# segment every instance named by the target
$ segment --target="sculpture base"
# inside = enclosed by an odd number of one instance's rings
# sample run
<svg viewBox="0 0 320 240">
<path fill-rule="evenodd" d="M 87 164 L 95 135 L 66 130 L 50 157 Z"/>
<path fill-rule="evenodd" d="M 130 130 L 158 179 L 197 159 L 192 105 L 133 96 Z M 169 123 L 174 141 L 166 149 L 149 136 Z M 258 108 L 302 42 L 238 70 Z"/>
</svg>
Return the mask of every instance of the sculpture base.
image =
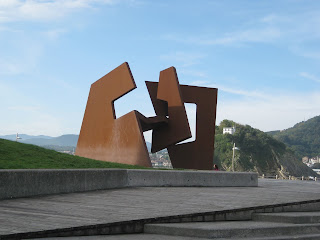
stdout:
<svg viewBox="0 0 320 240">
<path fill-rule="evenodd" d="M 251 172 L 233 172 L 215 171 L 211 171 L 173 170 L 127 170 L 128 178 L 128 187 L 164 187 L 168 186 L 173 187 L 258 187 L 258 174 Z"/>
<path fill-rule="evenodd" d="M 192 171 L 188 170 L 184 171 L 170 170 L 141 170 L 119 169 L 70 169 L 50 170 L 39 169 L 35 170 L 0 170 L 0 199 L 6 199 L 22 197 L 27 197 L 43 195 L 67 193 L 80 192 L 130 187 L 254 187 L 258 186 L 258 177 L 257 173 L 250 173 L 210 171 Z"/>
</svg>

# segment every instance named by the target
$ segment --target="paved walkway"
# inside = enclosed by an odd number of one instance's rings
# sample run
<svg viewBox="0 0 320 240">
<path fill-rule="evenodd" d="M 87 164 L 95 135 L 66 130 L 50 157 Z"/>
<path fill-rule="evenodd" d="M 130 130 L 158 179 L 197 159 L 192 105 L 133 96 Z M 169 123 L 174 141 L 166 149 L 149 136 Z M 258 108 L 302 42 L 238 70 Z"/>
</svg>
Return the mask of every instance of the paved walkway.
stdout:
<svg viewBox="0 0 320 240">
<path fill-rule="evenodd" d="M 320 182 L 302 181 L 276 180 L 259 179 L 259 187 L 251 187 L 247 188 L 239 187 L 230 187 L 226 188 L 212 187 L 187 187 L 157 188 L 151 187 L 96 191 L 83 193 L 77 193 L 7 200 L 0 201 L 0 235 L 71 227 L 133 220 L 156 217 L 233 209 L 283 203 L 320 199 Z"/>
</svg>

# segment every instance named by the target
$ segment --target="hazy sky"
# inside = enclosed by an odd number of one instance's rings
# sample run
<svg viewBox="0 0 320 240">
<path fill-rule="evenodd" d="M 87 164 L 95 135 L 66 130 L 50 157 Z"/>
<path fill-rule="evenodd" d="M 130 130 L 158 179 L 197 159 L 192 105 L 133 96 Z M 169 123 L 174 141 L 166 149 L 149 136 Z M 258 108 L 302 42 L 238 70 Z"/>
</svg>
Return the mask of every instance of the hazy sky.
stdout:
<svg viewBox="0 0 320 240">
<path fill-rule="evenodd" d="M 0 135 L 18 133 L 37 135 L 42 134 L 54 136 L 71 133 L 79 133 L 90 87 L 92 83 L 125 61 L 129 63 L 138 88 L 116 102 L 116 114 L 120 116 L 132 110 L 137 110 L 149 117 L 154 114 L 144 81 L 158 81 L 160 71 L 171 66 L 176 67 L 180 83 L 218 88 L 217 124 L 225 118 L 244 124 L 248 124 L 263 131 L 283 129 L 291 127 L 296 123 L 320 115 L 320 1 L 296 0 L 264 0 L 259 1 L 245 0 L 190 1 L 112 0 L 0 0 Z M 194 123 L 193 108 L 187 105 L 192 126 Z"/>
</svg>

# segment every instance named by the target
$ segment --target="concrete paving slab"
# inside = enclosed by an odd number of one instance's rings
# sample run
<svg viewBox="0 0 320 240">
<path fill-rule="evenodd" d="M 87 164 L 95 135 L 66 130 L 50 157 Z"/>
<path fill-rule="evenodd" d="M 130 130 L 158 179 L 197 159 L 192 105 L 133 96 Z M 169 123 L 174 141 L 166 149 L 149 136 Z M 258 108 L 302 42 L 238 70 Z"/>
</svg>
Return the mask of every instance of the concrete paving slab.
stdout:
<svg viewBox="0 0 320 240">
<path fill-rule="evenodd" d="M 0 236 L 8 234 L 64 228 L 71 228 L 99 224 L 103 224 L 152 218 L 196 213 L 229 210 L 250 207 L 320 199 L 320 182 L 279 180 L 259 179 L 259 187 L 230 187 L 226 188 L 220 187 L 149 187 L 129 188 L 55 195 L 7 200 L 0 200 L 0 215 L 1 219 Z"/>
<path fill-rule="evenodd" d="M 254 213 L 253 216 L 253 220 L 258 221 L 265 221 L 280 222 L 293 223 L 297 224 L 308 223 L 320 223 L 320 212 L 285 212 L 281 213 Z"/>
<path fill-rule="evenodd" d="M 226 221 L 222 222 L 210 222 L 188 223 L 154 224 L 146 224 L 143 232 L 151 234 L 159 234 L 179 236 L 183 236 L 203 238 L 242 238 L 255 237 L 257 238 L 267 236 L 271 237 L 274 236 L 293 236 L 300 234 L 320 234 L 320 224 L 295 224 L 285 223 L 267 222 L 245 221 Z"/>
</svg>

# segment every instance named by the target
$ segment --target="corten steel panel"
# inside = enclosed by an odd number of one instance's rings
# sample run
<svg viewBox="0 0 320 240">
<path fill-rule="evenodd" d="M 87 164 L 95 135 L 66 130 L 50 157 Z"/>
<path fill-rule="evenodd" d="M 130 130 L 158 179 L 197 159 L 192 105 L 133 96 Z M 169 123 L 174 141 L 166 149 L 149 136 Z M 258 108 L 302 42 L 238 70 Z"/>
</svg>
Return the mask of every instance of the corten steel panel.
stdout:
<svg viewBox="0 0 320 240">
<path fill-rule="evenodd" d="M 215 123 L 216 115 L 217 93 L 217 89 L 213 88 L 193 87 L 195 86 L 180 85 L 183 101 L 187 103 L 194 103 L 197 105 L 196 126 L 196 139 L 192 142 L 167 146 L 172 164 L 174 168 L 196 169 L 211 170 L 213 161 L 214 149 Z M 156 113 L 165 114 L 167 109 L 165 102 L 157 99 L 156 96 L 158 83 L 154 82 L 146 82 L 151 99 Z M 160 140 L 165 144 L 165 138 Z M 158 131 L 162 131 L 160 127 Z M 169 119 L 169 121 L 173 119 Z"/>
<path fill-rule="evenodd" d="M 127 63 L 124 63 L 91 85 L 91 87 L 85 112 L 76 151 L 76 155 L 104 161 L 130 164 L 151 167 L 151 163 L 143 135 L 142 127 L 140 123 L 141 114 L 136 111 L 133 111 L 115 120 L 114 101 L 132 90 L 136 88 L 136 86 L 129 67 Z"/>
<path fill-rule="evenodd" d="M 196 136 L 195 141 L 186 143 L 169 146 L 168 150 L 171 161 L 174 168 L 198 169 L 201 170 L 211 170 L 213 166 L 214 145 L 216 113 L 217 99 L 217 89 L 213 88 L 209 88 L 181 85 L 181 89 L 184 102 L 189 103 L 194 103 L 197 105 L 196 118 Z"/>
<path fill-rule="evenodd" d="M 179 142 L 192 137 L 184 105 L 182 98 L 176 70 L 173 66 L 160 72 L 159 83 L 150 82 L 146 82 L 147 87 L 153 104 L 156 112 L 157 116 L 168 116 L 168 124 L 163 127 L 154 129 L 152 135 L 152 147 L 151 151 L 154 152 L 160 151 L 168 146 Z"/>
<path fill-rule="evenodd" d="M 168 119 L 164 116 L 160 116 L 148 117 L 148 118 L 143 115 L 137 111 L 136 111 L 138 119 L 140 120 L 140 122 L 142 129 L 143 133 L 145 131 L 151 130 L 157 128 L 166 126 L 168 123 Z"/>
</svg>

